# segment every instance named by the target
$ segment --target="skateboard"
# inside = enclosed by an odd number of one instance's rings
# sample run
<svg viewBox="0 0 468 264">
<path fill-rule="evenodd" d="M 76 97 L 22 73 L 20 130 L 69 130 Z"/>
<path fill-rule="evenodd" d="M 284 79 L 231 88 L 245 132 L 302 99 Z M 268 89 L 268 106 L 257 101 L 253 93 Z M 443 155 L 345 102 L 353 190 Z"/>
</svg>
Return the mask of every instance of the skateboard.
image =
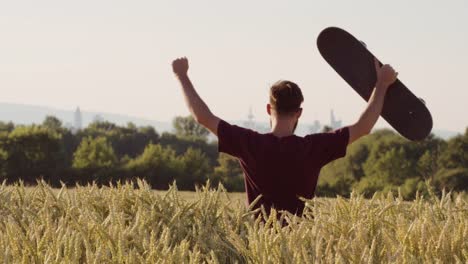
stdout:
<svg viewBox="0 0 468 264">
<path fill-rule="evenodd" d="M 364 100 L 368 101 L 376 84 L 376 73 L 375 68 L 374 55 L 367 49 L 366 45 L 344 30 L 336 27 L 330 27 L 323 30 L 319 35 L 317 39 L 317 45 L 320 53 L 327 62 Z M 431 115 L 423 100 L 414 95 L 398 78 L 389 88 L 386 95 L 381 115 L 390 125 L 404 137 L 413 141 L 418 141 L 422 140 L 428 136 L 432 129 L 433 123 Z"/>
</svg>

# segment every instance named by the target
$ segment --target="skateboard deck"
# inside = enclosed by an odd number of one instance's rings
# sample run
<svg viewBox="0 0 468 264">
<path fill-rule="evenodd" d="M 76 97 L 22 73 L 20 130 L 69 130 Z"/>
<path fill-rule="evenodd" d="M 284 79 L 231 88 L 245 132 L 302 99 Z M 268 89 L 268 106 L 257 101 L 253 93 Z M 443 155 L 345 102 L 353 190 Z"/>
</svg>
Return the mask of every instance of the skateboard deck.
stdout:
<svg viewBox="0 0 468 264">
<path fill-rule="evenodd" d="M 319 51 L 323 57 L 336 72 L 365 100 L 368 101 L 376 84 L 376 73 L 375 69 L 374 56 L 367 48 L 364 43 L 357 39 L 349 33 L 342 29 L 334 27 L 330 27 L 323 30 L 319 35 L 317 39 L 317 44 Z M 386 95 L 381 115 L 389 124 L 403 136 L 410 140 L 417 141 L 422 140 L 430 134 L 433 124 L 431 115 L 424 102 L 413 94 L 398 78 L 389 88 Z"/>
</svg>

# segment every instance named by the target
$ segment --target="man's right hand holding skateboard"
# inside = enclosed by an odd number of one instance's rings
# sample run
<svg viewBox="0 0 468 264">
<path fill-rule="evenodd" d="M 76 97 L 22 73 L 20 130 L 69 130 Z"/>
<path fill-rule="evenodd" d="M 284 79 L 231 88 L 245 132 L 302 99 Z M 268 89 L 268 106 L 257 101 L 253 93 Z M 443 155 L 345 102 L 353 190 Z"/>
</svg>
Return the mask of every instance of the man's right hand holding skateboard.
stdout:
<svg viewBox="0 0 468 264">
<path fill-rule="evenodd" d="M 386 93 L 389 87 L 396 81 L 398 73 L 389 65 L 387 64 L 380 66 L 379 62 L 374 58 L 375 67 L 377 78 L 375 88 L 371 96 L 368 101 L 368 106 L 362 114 L 358 121 L 353 125 L 349 126 L 349 131 L 350 135 L 348 144 L 350 144 L 361 137 L 370 133 L 371 129 L 373 128 L 381 113 L 383 106 Z"/>
<path fill-rule="evenodd" d="M 376 88 L 384 89 L 388 89 L 388 87 L 396 81 L 399 72 L 395 72 L 391 65 L 387 64 L 380 66 L 379 62 L 375 58 L 374 60 L 376 72 L 377 77 Z"/>
</svg>

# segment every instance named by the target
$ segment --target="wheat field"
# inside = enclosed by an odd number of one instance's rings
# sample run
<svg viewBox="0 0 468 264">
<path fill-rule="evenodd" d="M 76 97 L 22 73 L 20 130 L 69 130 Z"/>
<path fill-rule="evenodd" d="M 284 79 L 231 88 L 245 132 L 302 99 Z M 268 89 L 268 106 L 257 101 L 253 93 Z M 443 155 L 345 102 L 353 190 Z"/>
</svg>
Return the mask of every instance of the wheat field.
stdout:
<svg viewBox="0 0 468 264">
<path fill-rule="evenodd" d="M 278 223 L 275 210 L 264 221 L 256 220 L 246 206 L 242 194 L 228 194 L 221 185 L 215 188 L 202 187 L 195 193 L 181 193 L 174 185 L 167 192 L 153 191 L 146 182 L 138 181 L 138 189 L 129 184 L 120 184 L 109 187 L 99 187 L 95 185 L 81 186 L 71 189 L 52 189 L 42 181 L 35 187 L 25 187 L 21 183 L 14 186 L 1 185 L 0 193 L 0 263 L 7 263 L 466 263 L 468 259 L 468 202 L 461 195 L 443 194 L 440 198 L 433 195 L 425 197 L 419 196 L 413 201 L 407 202 L 390 194 L 369 199 L 354 194 L 348 199 L 338 197 L 334 199 L 317 198 L 306 202 L 305 216 L 301 219 L 288 214 L 281 214 L 281 218 L 290 223 L 283 227 Z"/>
</svg>

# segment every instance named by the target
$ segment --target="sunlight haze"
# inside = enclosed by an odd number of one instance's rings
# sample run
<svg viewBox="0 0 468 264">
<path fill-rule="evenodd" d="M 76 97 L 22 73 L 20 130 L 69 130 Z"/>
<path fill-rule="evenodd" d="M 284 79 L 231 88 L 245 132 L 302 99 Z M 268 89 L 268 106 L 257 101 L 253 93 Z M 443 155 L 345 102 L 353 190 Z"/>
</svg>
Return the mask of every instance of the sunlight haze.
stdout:
<svg viewBox="0 0 468 264">
<path fill-rule="evenodd" d="M 177 115 L 188 114 L 179 86 L 172 72 L 171 60 L 183 56 L 189 57 L 190 68 L 189 74 L 198 92 L 215 114 L 226 120 L 245 119 L 251 106 L 257 121 L 268 121 L 265 106 L 267 102 L 269 85 L 280 79 L 295 81 L 302 88 L 305 98 L 302 122 L 311 123 L 316 119 L 326 123 L 331 109 L 345 124 L 354 122 L 364 109 L 365 103 L 333 70 L 321 57 L 316 46 L 316 39 L 321 30 L 329 26 L 341 27 L 365 42 L 370 50 L 383 62 L 392 64 L 399 73 L 399 78 L 418 96 L 424 99 L 433 116 L 434 128 L 463 131 L 468 124 L 467 106 L 466 63 L 468 59 L 468 1 L 213 1 L 106 1 L 96 0 L 66 1 L 62 0 L 22 1 L 0 1 L 0 102 L 17 103 L 48 106 L 71 110 L 78 106 L 85 111 L 98 111 L 124 114 L 167 122 Z M 382 119 L 377 126 L 389 126 Z"/>
</svg>

